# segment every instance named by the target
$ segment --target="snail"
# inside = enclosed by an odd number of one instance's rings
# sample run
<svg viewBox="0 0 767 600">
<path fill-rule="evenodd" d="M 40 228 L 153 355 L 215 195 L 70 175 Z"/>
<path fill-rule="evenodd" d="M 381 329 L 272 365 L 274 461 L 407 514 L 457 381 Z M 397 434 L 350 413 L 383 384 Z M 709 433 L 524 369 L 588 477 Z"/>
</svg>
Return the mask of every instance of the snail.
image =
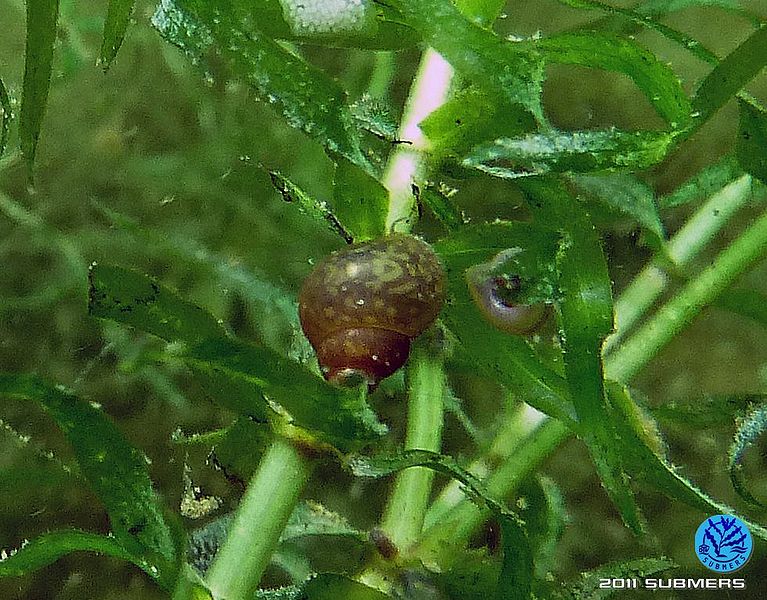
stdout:
<svg viewBox="0 0 767 600">
<path fill-rule="evenodd" d="M 305 280 L 299 295 L 299 315 L 303 331 L 315 350 L 324 377 L 332 383 L 346 386 L 366 381 L 372 389 L 382 379 L 392 374 L 405 363 L 409 355 L 411 340 L 421 334 L 434 322 L 442 307 L 445 296 L 445 272 L 437 256 L 428 244 L 409 235 L 393 234 L 385 238 L 359 243 L 334 253 L 318 264 Z"/>
<path fill-rule="evenodd" d="M 519 275 L 504 273 L 504 265 L 523 251 L 518 248 L 511 248 L 501 252 L 489 262 L 471 267 L 467 270 L 465 275 L 471 296 L 485 318 L 492 324 L 503 331 L 517 335 L 523 335 L 534 332 L 544 321 L 548 313 L 548 307 L 544 302 L 528 304 L 519 302 L 523 289 L 523 281 Z"/>
</svg>

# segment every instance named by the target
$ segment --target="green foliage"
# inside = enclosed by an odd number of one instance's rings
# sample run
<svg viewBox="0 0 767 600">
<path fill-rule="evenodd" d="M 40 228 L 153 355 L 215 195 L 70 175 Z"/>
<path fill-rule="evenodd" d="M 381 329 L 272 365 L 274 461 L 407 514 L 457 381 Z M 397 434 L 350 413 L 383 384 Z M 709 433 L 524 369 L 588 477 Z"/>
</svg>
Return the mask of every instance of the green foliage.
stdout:
<svg viewBox="0 0 767 600">
<path fill-rule="evenodd" d="M 552 478 L 536 476 L 539 467 L 565 438 L 575 434 L 588 448 L 598 479 L 631 533 L 654 532 L 665 543 L 680 531 L 654 531 L 655 515 L 641 509 L 636 488 L 649 488 L 701 512 L 736 514 L 670 462 L 658 421 L 689 437 L 737 422 L 728 465 L 733 488 L 745 501 L 761 507 L 756 482 L 745 482 L 743 461 L 767 427 L 762 393 L 693 394 L 649 409 L 625 386 L 655 358 L 661 388 L 678 369 L 662 365 L 660 350 L 709 303 L 766 325 L 763 291 L 727 287 L 767 251 L 764 215 L 739 236 L 724 231 L 745 193 L 728 205 L 720 191 L 734 182 L 767 181 L 765 111 L 744 89 L 765 65 L 767 34 L 764 23 L 732 0 L 648 1 L 629 10 L 594 0 L 562 0 L 568 11 L 601 18 L 569 31 L 553 22 L 529 37 L 517 22 L 498 20 L 506 4 L 497 0 L 364 0 L 347 9 L 274 0 L 159 0 L 149 27 L 134 0 L 109 0 L 104 23 L 72 2 L 26 2 L 26 51 L 21 85 L 10 72 L 0 84 L 0 155 L 16 133 L 29 173 L 38 151 L 49 92 L 86 76 L 94 61 L 109 70 L 104 88 L 123 78 L 143 96 L 133 103 L 117 90 L 104 93 L 105 110 L 67 121 L 67 135 L 81 142 L 70 151 L 53 121 L 45 175 L 36 196 L 16 179 L 14 152 L 0 162 L 0 208 L 3 330 L 29 321 L 32 333 L 4 338 L 0 350 L 11 363 L 83 386 L 103 384 L 110 398 L 126 387 L 129 403 L 115 405 L 131 427 L 138 399 L 161 404 L 151 421 L 159 433 L 157 486 L 172 498 L 176 488 L 161 467 L 190 458 L 168 455 L 166 427 L 203 433 L 176 436 L 171 452 L 206 453 L 213 467 L 203 489 L 233 506 L 232 491 L 246 490 L 235 511 L 191 532 L 189 543 L 154 491 L 144 454 L 127 442 L 97 406 L 31 375 L 0 375 L 0 394 L 36 401 L 51 415 L 72 446 L 80 474 L 106 508 L 112 536 L 71 529 L 41 535 L 0 562 L 0 576 L 24 577 L 75 551 L 96 552 L 135 564 L 175 598 L 376 599 L 439 595 L 446 598 L 604 598 L 613 591 L 598 589 L 599 578 L 646 577 L 676 566 L 665 556 L 605 563 L 569 585 L 578 555 L 563 535 L 569 512 L 594 508 L 566 501 L 558 489 L 580 476 L 578 464 L 552 468 Z M 391 220 L 406 229 L 415 223 L 415 206 L 398 207 L 397 194 L 417 201 L 419 234 L 432 241 L 447 274 L 447 300 L 437 325 L 416 345 L 406 375 L 383 381 L 379 390 L 335 388 L 322 379 L 299 325 L 295 289 L 310 267 L 336 245 L 383 237 Z M 696 7 L 721 10 L 751 26 L 737 48 L 721 60 L 698 40 L 665 24 L 668 13 Z M 500 311 L 518 304 L 544 305 L 546 317 L 535 332 L 521 336 L 499 330 L 467 286 L 469 272 L 515 282 L 512 296 L 487 292 Z M 414 531 L 396 542 L 396 490 L 378 526 L 380 489 L 361 482 L 348 494 L 337 462 L 359 478 L 407 475 L 424 494 L 424 505 L 403 518 Z M 683 144 L 734 97 L 741 113 L 735 152 L 713 164 Z M 592 82 L 626 82 L 636 97 L 615 101 L 609 89 L 574 102 L 560 86 L 562 73 Z M 428 77 L 429 57 L 416 70 L 413 52 L 370 54 L 356 50 L 404 50 L 430 46 L 450 63 L 444 99 Z M 629 222 L 659 254 L 614 305 L 612 289 L 641 267 L 634 242 L 613 225 Z M 88 164 L 94 187 L 78 191 L 54 169 L 69 162 Z M 427 141 L 398 140 L 394 114 L 416 71 L 401 125 L 419 126 Z M 466 498 L 448 486 L 425 516 L 434 471 L 460 483 Z M 689 206 L 717 195 L 719 209 L 689 219 L 667 243 Z M 456 413 L 466 432 L 435 424 L 445 409 Z M 714 67 L 696 83 L 684 56 Z M 165 70 L 143 87 L 140 75 L 152 60 Z M 636 331 L 619 331 L 618 343 L 604 343 L 629 314 Z M 161 81 L 168 104 L 144 99 Z M 323 503 L 298 500 L 307 481 Z M 0 421 L 0 430 L 27 444 L 19 428 Z M 653 317 L 647 314 L 664 291 L 671 298 Z M 21 89 L 20 124 L 13 130 L 16 90 Z M 314 479 L 309 474 L 322 457 L 334 459 Z M 767 539 L 765 527 L 746 520 L 754 536 Z M 59 346 L 46 346 L 63 328 L 70 334 Z M 37 348 L 50 364 L 24 359 Z M 716 256 L 701 255 L 712 240 L 719 243 Z M 613 561 L 613 541 L 597 560 Z M 85 316 L 85 269 L 90 264 L 87 312 Z M 48 114 L 62 115 L 54 92 Z M 398 182 L 400 158 L 412 169 Z M 203 74 L 189 77 L 184 57 Z M 517 410 L 523 401 L 546 415 Z M 655 50 L 660 35 L 674 50 Z M 69 152 L 84 152 L 83 161 L 69 161 Z M 8 476 L 23 491 L 33 486 Z M 696 93 L 688 98 L 680 75 Z M 48 274 L 36 261 L 55 264 Z"/>
<path fill-rule="evenodd" d="M 22 151 L 29 165 L 30 173 L 35 156 L 50 85 L 54 44 L 56 39 L 59 4 L 58 0 L 32 0 L 26 3 L 26 17 L 27 33 L 26 40 L 24 80 L 19 131 Z"/>
<path fill-rule="evenodd" d="M 134 7 L 135 0 L 110 0 L 105 22 L 100 56 L 100 60 L 105 70 L 109 68 L 124 40 L 127 28 L 130 22 Z"/>
<path fill-rule="evenodd" d="M 73 447 L 81 472 L 106 508 L 114 537 L 110 538 L 77 532 L 61 532 L 40 538 L 14 555 L 6 573 L 17 575 L 28 572 L 52 562 L 65 553 L 75 550 L 88 550 L 107 553 L 123 558 L 128 557 L 166 588 L 172 587 L 178 567 L 178 550 L 171 527 L 165 522 L 163 506 L 152 487 L 147 468 L 147 457 L 127 442 L 116 428 L 95 405 L 82 400 L 63 389 L 51 387 L 32 376 L 2 375 L 0 379 L 0 394 L 38 402 L 57 424 Z"/>
</svg>

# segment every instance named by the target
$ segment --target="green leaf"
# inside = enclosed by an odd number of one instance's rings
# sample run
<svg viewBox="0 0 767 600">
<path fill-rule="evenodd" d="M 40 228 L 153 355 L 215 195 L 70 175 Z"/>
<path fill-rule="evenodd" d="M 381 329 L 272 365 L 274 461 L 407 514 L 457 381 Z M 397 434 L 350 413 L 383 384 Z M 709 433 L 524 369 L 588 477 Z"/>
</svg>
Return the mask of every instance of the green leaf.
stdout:
<svg viewBox="0 0 767 600">
<path fill-rule="evenodd" d="M 268 447 L 272 438 L 271 428 L 264 422 L 254 421 L 252 417 L 240 417 L 223 432 L 220 440 L 216 441 L 210 456 L 215 458 L 215 466 L 223 470 L 224 474 L 229 481 L 235 479 L 245 484 L 254 474 L 265 451 Z M 219 394 L 218 399 L 224 396 Z"/>
<path fill-rule="evenodd" d="M 152 334 L 168 341 L 183 341 L 191 344 L 208 338 L 222 336 L 226 333 L 216 319 L 202 309 L 182 299 L 172 291 L 146 276 L 117 266 L 98 265 L 94 263 L 89 270 L 89 314 L 96 317 L 114 320 Z"/>
<path fill-rule="evenodd" d="M 463 159 L 462 164 L 501 178 L 513 179 L 552 172 L 588 172 L 606 170 L 631 170 L 642 169 L 662 161 L 672 146 L 674 134 L 665 132 L 626 132 L 614 130 L 539 133 L 530 134 L 517 138 L 502 138 L 477 146 Z"/>
<path fill-rule="evenodd" d="M 736 178 L 740 177 L 743 173 L 735 156 L 727 155 L 719 161 L 701 170 L 671 193 L 658 199 L 658 204 L 661 209 L 673 208 L 696 202 L 710 197 Z"/>
<path fill-rule="evenodd" d="M 605 579 L 641 579 L 678 567 L 675 562 L 665 557 L 647 557 L 606 565 L 582 574 L 581 581 L 568 585 L 564 593 L 558 594 L 559 598 L 571 600 L 600 600 L 611 597 L 618 591 L 624 592 L 618 589 L 600 588 L 600 580 Z"/>
<path fill-rule="evenodd" d="M 693 105 L 697 118 L 701 123 L 705 122 L 716 112 L 733 96 L 743 88 L 752 78 L 760 72 L 767 62 L 767 26 L 763 25 L 718 64 L 700 84 L 693 100 Z"/>
<path fill-rule="evenodd" d="M 533 552 L 536 578 L 545 579 L 550 572 L 554 571 L 557 559 L 556 552 L 568 520 L 563 495 L 553 480 L 543 476 L 529 478 L 519 487 L 517 505 L 520 511 L 520 517 L 525 521 L 530 537 L 530 542 Z"/>
<path fill-rule="evenodd" d="M 485 90 L 492 96 L 498 96 L 501 104 L 512 106 L 518 104 L 523 106 L 540 122 L 544 121 L 541 99 L 541 88 L 544 76 L 544 65 L 538 52 L 530 44 L 514 44 L 503 40 L 490 31 L 482 28 L 465 17 L 450 0 L 395 0 L 392 4 L 401 11 L 406 22 L 421 34 L 426 43 L 437 50 L 455 69 L 478 87 Z"/>
<path fill-rule="evenodd" d="M 450 231 L 454 231 L 464 224 L 464 219 L 447 194 L 443 194 L 440 190 L 427 187 L 419 190 L 418 198 L 424 205 L 428 207 L 438 220 L 441 223 Z"/>
<path fill-rule="evenodd" d="M 391 114 L 391 110 L 388 104 L 367 94 L 363 94 L 359 99 L 350 106 L 352 114 L 355 120 L 361 128 L 384 140 L 393 143 L 397 138 L 397 132 L 398 126 Z"/>
<path fill-rule="evenodd" d="M 533 558 L 526 532 L 518 516 L 488 494 L 481 482 L 473 475 L 459 466 L 452 457 L 424 450 L 408 450 L 395 455 L 383 455 L 372 457 L 357 455 L 347 458 L 346 464 L 353 474 L 362 477 L 383 477 L 414 466 L 425 467 L 453 478 L 460 482 L 475 501 L 484 503 L 498 518 L 501 525 L 504 556 L 495 596 L 499 600 L 527 600 L 532 598 Z"/>
<path fill-rule="evenodd" d="M 715 302 L 714 305 L 750 319 L 767 328 L 767 296 L 755 290 L 754 289 L 728 289 L 719 296 Z"/>
<path fill-rule="evenodd" d="M 106 19 L 104 27 L 100 56 L 100 61 L 104 69 L 107 70 L 111 64 L 124 40 L 127 28 L 130 22 L 134 7 L 135 0 L 110 0 Z"/>
<path fill-rule="evenodd" d="M 747 488 L 744 479 L 742 461 L 745 453 L 767 429 L 767 402 L 763 402 L 750 410 L 748 414 L 737 422 L 737 430 L 728 453 L 728 465 L 731 481 L 736 492 L 746 501 L 760 507 L 764 506 Z"/>
<path fill-rule="evenodd" d="M 434 153 L 458 156 L 465 155 L 474 145 L 501 137 L 513 137 L 532 130 L 535 125 L 529 113 L 518 107 L 508 107 L 505 103 L 500 105 L 478 87 L 472 86 L 460 90 L 444 104 L 419 123 L 419 127 L 429 139 Z"/>
<path fill-rule="evenodd" d="M 257 347 L 234 339 L 219 338 L 205 341 L 169 358 L 195 367 L 200 373 L 213 372 L 252 387 L 248 400 L 265 402 L 269 409 L 283 415 L 287 421 L 307 430 L 321 441 L 329 443 L 344 452 L 371 442 L 387 432 L 387 428 L 380 423 L 359 390 L 350 390 L 335 388 L 294 362 L 283 358 L 264 348 Z"/>
<path fill-rule="evenodd" d="M 622 73 L 630 77 L 651 103 L 660 116 L 664 118 L 673 130 L 683 129 L 690 121 L 692 111 L 690 102 L 675 74 L 667 65 L 658 60 L 656 56 L 633 41 L 607 33 L 592 31 L 584 33 L 568 33 L 540 39 L 536 43 L 536 47 L 543 51 L 548 62 L 577 65 Z"/>
<path fill-rule="evenodd" d="M 315 199 L 277 171 L 270 171 L 269 174 L 273 185 L 287 203 L 295 203 L 301 212 L 321 224 L 325 225 L 332 231 L 338 234 L 346 243 L 350 244 L 354 242 L 354 237 L 345 227 L 325 202 Z"/>
<path fill-rule="evenodd" d="M 164 587 L 169 588 L 175 579 L 179 560 L 171 529 L 163 517 L 163 505 L 153 490 L 147 469 L 148 460 L 146 456 L 128 443 L 119 431 L 100 409 L 62 389 L 49 386 L 32 375 L 0 375 L 0 394 L 38 402 L 54 420 L 72 445 L 81 471 L 107 510 L 115 540 L 132 557 L 132 561 L 137 564 Z"/>
<path fill-rule="evenodd" d="M 740 515 L 732 508 L 709 497 L 679 473 L 679 469 L 658 454 L 653 447 L 652 437 L 648 435 L 645 416 L 641 414 L 624 386 L 611 381 L 608 389 L 610 402 L 613 409 L 611 417 L 623 449 L 623 456 L 629 463 L 631 475 L 663 493 L 671 499 L 680 501 L 708 514 L 722 514 L 735 515 L 745 522 L 752 534 L 767 541 L 767 529 Z"/>
<path fill-rule="evenodd" d="M 696 429 L 731 423 L 736 416 L 743 414 L 755 403 L 763 400 L 764 396 L 756 394 L 726 394 L 722 395 L 707 395 L 700 397 L 694 397 L 683 402 L 679 401 L 666 402 L 652 410 L 653 415 L 662 421 Z"/>
<path fill-rule="evenodd" d="M 46 107 L 51 78 L 53 50 L 56 39 L 59 4 L 58 0 L 26 0 L 26 38 L 25 61 L 19 131 L 22 153 L 27 161 L 29 173 L 31 174 L 37 148 L 42 122 Z"/>
<path fill-rule="evenodd" d="M 287 50 L 257 29 L 258 20 L 237 19 L 238 13 L 229 1 L 209 2 L 202 0 L 162 0 L 152 19 L 153 24 L 168 41 L 178 46 L 188 54 L 193 62 L 205 62 L 214 52 L 263 99 L 275 104 L 289 124 L 313 137 L 331 151 L 340 154 L 367 171 L 370 166 L 361 149 L 359 138 L 344 91 L 335 80 Z"/>
<path fill-rule="evenodd" d="M 744 170 L 763 183 L 767 182 L 767 115 L 764 110 L 739 98 L 738 103 L 740 114 L 736 152 L 739 163 Z"/>
<path fill-rule="evenodd" d="M 289 356 L 298 362 L 305 362 L 314 353 L 305 337 L 300 332 L 297 304 L 295 297 L 271 282 L 265 275 L 254 270 L 252 265 L 246 268 L 231 261 L 229 257 L 213 252 L 188 236 L 156 231 L 142 226 L 135 220 L 97 204 L 97 208 L 104 213 L 113 225 L 127 232 L 134 237 L 136 242 L 156 248 L 172 258 L 178 263 L 204 269 L 208 275 L 221 283 L 222 287 L 238 292 L 251 308 L 254 326 L 264 344 L 280 354 Z"/>
<path fill-rule="evenodd" d="M 367 586 L 342 575 L 328 573 L 324 573 L 310 579 L 303 587 L 303 596 L 307 600 L 337 600 L 342 598 L 346 600 L 387 600 L 389 596 L 376 589 Z"/>
<path fill-rule="evenodd" d="M 307 500 L 297 505 L 280 537 L 281 541 L 295 540 L 307 536 L 337 536 L 348 537 L 365 542 L 369 539 L 367 533 L 351 526 L 345 517 L 328 509 L 319 503 Z"/>
<path fill-rule="evenodd" d="M 389 193 L 378 180 L 356 165 L 344 159 L 339 159 L 336 165 L 333 188 L 333 212 L 344 225 L 346 230 L 351 234 L 355 242 L 363 241 L 382 237 L 386 232 L 386 219 L 388 211 Z"/>
<path fill-rule="evenodd" d="M 0 157 L 2 156 L 6 149 L 9 136 L 10 123 L 13 116 L 10 99 L 1 77 L 0 80 Z"/>
<path fill-rule="evenodd" d="M 629 175 L 621 174 L 611 174 L 607 175 L 581 175 L 573 176 L 571 180 L 575 183 L 578 190 L 593 198 L 608 209 L 629 217 L 647 231 L 651 233 L 660 241 L 664 240 L 666 235 L 655 200 L 653 190 L 647 185 L 638 179 Z"/>
<path fill-rule="evenodd" d="M 643 521 L 626 476 L 610 419 L 608 403 L 605 395 L 601 351 L 604 340 L 612 330 L 613 322 L 611 283 L 604 254 L 598 237 L 587 216 L 560 183 L 550 180 L 526 181 L 524 190 L 541 215 L 549 215 L 551 226 L 561 228 L 562 236 L 557 257 L 560 297 L 557 308 L 566 377 L 584 440 L 588 446 L 600 477 L 608 494 L 614 502 L 627 526 L 637 533 L 643 532 Z M 555 207 L 555 212 L 546 209 L 550 206 Z"/>
<path fill-rule="evenodd" d="M 499 253 L 512 248 L 522 249 L 515 256 L 515 266 L 524 280 L 530 283 L 530 294 L 534 300 L 553 300 L 556 276 L 554 261 L 557 241 L 551 232 L 525 223 L 500 222 L 491 224 L 468 225 L 459 229 L 449 237 L 436 243 L 434 247 L 446 267 L 448 278 L 448 301 L 442 315 L 444 322 L 461 343 L 459 350 L 467 354 L 472 365 L 487 376 L 496 379 L 514 393 L 516 397 L 561 420 L 573 427 L 575 423 L 566 382 L 543 364 L 523 338 L 503 332 L 486 320 L 470 296 L 465 276 L 467 269 L 490 260 Z"/>
<path fill-rule="evenodd" d="M 4 553 L 0 561 L 0 577 L 20 577 L 34 572 L 49 565 L 64 556 L 73 552 L 86 551 L 114 557 L 127 561 L 135 562 L 134 556 L 128 552 L 112 537 L 76 530 L 67 530 L 47 533 L 43 534 L 27 543 L 17 550 Z M 146 570 L 147 564 L 140 561 L 136 565 Z"/>
</svg>

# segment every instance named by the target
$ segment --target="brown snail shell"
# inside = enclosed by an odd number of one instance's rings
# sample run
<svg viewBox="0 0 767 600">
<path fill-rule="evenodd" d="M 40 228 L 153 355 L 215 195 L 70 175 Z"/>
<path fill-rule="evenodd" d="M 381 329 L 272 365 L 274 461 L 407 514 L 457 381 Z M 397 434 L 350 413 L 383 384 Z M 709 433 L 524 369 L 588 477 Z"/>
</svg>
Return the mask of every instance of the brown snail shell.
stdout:
<svg viewBox="0 0 767 600">
<path fill-rule="evenodd" d="M 337 384 L 347 385 L 363 381 L 373 386 L 400 368 L 408 358 L 411 339 L 417 337 L 434 322 L 442 307 L 445 295 L 445 274 L 441 263 L 429 245 L 409 235 L 393 234 L 387 237 L 357 244 L 333 253 L 316 266 L 304 282 L 299 295 L 299 315 L 303 330 L 316 352 L 320 366 L 326 379 Z"/>
<path fill-rule="evenodd" d="M 546 319 L 549 311 L 545 303 L 526 304 L 516 302 L 514 298 L 520 295 L 522 284 L 520 276 L 498 272 L 499 267 L 521 250 L 517 249 L 509 249 L 500 253 L 488 263 L 469 268 L 466 272 L 466 279 L 471 296 L 482 314 L 491 324 L 505 332 L 517 335 L 524 335 L 536 331 Z"/>
</svg>

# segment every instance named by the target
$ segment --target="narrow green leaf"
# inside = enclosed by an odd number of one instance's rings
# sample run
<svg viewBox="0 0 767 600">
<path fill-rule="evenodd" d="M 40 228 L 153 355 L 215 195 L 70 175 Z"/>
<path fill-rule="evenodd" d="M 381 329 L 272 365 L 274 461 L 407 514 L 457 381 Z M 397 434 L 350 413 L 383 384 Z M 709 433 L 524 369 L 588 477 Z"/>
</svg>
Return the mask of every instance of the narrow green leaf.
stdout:
<svg viewBox="0 0 767 600">
<path fill-rule="evenodd" d="M 418 197 L 422 204 L 428 207 L 437 219 L 448 231 L 454 231 L 458 228 L 464 225 L 464 219 L 447 194 L 443 194 L 439 189 L 434 189 L 430 186 L 419 190 Z"/>
<path fill-rule="evenodd" d="M 610 174 L 606 175 L 576 175 L 571 178 L 579 191 L 583 192 L 610 210 L 629 217 L 644 229 L 652 234 L 660 241 L 664 240 L 666 235 L 655 200 L 652 188 L 635 177 L 624 174 Z"/>
<path fill-rule="evenodd" d="M 661 209 L 667 209 L 697 202 L 710 197 L 732 181 L 741 176 L 743 172 L 734 155 L 727 155 L 719 161 L 701 170 L 671 193 L 658 199 L 658 204 Z"/>
<path fill-rule="evenodd" d="M 547 574 L 554 571 L 557 558 L 557 550 L 568 520 L 564 499 L 561 492 L 554 481 L 544 476 L 530 478 L 519 487 L 517 504 L 520 508 L 520 517 L 525 521 L 530 537 L 530 544 L 533 552 L 536 578 L 545 579 Z"/>
<path fill-rule="evenodd" d="M 742 461 L 745 453 L 767 429 L 767 402 L 762 402 L 751 410 L 742 419 L 738 419 L 736 432 L 731 446 L 728 453 L 728 465 L 731 481 L 736 492 L 746 501 L 760 507 L 764 506 L 748 489 L 744 480 Z"/>
<path fill-rule="evenodd" d="M 337 161 L 333 187 L 333 212 L 344 225 L 346 230 L 350 232 L 356 242 L 382 237 L 386 232 L 386 219 L 388 211 L 389 193 L 378 180 L 356 165 L 342 158 Z"/>
<path fill-rule="evenodd" d="M 514 516 L 514 513 L 507 509 L 487 493 L 481 481 L 468 471 L 459 466 L 455 460 L 449 456 L 425 450 L 407 450 L 396 454 L 372 456 L 354 455 L 347 457 L 346 464 L 352 474 L 359 477 L 378 478 L 394 474 L 404 469 L 416 466 L 425 467 L 455 479 L 465 486 L 476 499 L 481 501 L 497 514 Z"/>
<path fill-rule="evenodd" d="M 767 62 L 767 25 L 763 25 L 719 63 L 700 84 L 693 100 L 693 105 L 698 120 L 705 122 L 739 91 L 756 75 L 760 72 Z"/>
<path fill-rule="evenodd" d="M 718 307 L 726 309 L 736 314 L 749 318 L 767 328 L 767 296 L 764 294 L 755 290 L 754 289 L 729 289 L 722 293 L 713 304 Z"/>
<path fill-rule="evenodd" d="M 674 135 L 666 132 L 626 132 L 613 130 L 540 133 L 530 134 L 517 138 L 502 138 L 477 146 L 463 159 L 462 164 L 501 178 L 513 179 L 552 172 L 587 172 L 607 170 L 634 170 L 646 168 L 663 160 L 673 144 Z"/>
<path fill-rule="evenodd" d="M 600 241 L 588 217 L 560 183 L 551 180 L 527 181 L 524 190 L 541 213 L 552 219 L 551 226 L 561 228 L 562 234 L 557 259 L 560 297 L 557 307 L 565 370 L 571 398 L 583 430 L 582 435 L 589 448 L 601 480 L 627 526 L 637 533 L 643 532 L 643 521 L 623 468 L 622 457 L 617 450 L 616 435 L 611 423 L 604 386 L 601 350 L 605 338 L 612 331 L 613 321 L 611 282 Z M 546 206 L 556 206 L 556 212 L 552 213 L 546 210 Z"/>
<path fill-rule="evenodd" d="M 312 578 L 304 585 L 303 592 L 305 600 L 337 600 L 342 598 L 346 600 L 386 600 L 391 598 L 380 591 L 353 580 L 343 575 L 325 573 Z"/>
<path fill-rule="evenodd" d="M 0 157 L 4 154 L 7 145 L 9 134 L 10 123 L 13 117 L 10 100 L 2 78 L 0 78 Z"/>
<path fill-rule="evenodd" d="M 342 238 L 346 243 L 350 244 L 354 242 L 354 237 L 345 227 L 325 202 L 317 200 L 277 171 L 270 171 L 269 174 L 273 185 L 287 203 L 295 203 L 300 211 L 316 221 L 328 227 Z"/>
<path fill-rule="evenodd" d="M 268 350 L 233 339 L 219 338 L 205 341 L 169 359 L 180 361 L 197 369 L 199 373 L 213 372 L 252 387 L 248 399 L 264 401 L 270 412 L 276 411 L 284 416 L 290 422 L 309 431 L 320 440 L 331 444 L 343 451 L 348 451 L 377 439 L 387 431 L 370 408 L 359 390 L 348 390 L 335 388 L 294 362 L 283 358 Z M 231 401 L 227 401 L 227 406 L 231 407 Z"/>
<path fill-rule="evenodd" d="M 469 293 L 466 278 L 467 269 L 492 259 L 501 252 L 515 248 L 521 249 L 514 257 L 520 276 L 531 285 L 528 293 L 537 300 L 553 300 L 556 276 L 554 261 L 557 243 L 551 232 L 523 223 L 500 222 L 492 224 L 470 225 L 462 227 L 449 237 L 436 243 L 434 247 L 446 266 L 448 277 L 448 301 L 442 314 L 445 323 L 461 342 L 460 350 L 467 353 L 470 363 L 488 376 L 496 379 L 514 393 L 516 397 L 574 427 L 575 423 L 566 382 L 558 375 L 546 367 L 522 337 L 508 334 L 498 329 L 483 317 Z"/>
<path fill-rule="evenodd" d="M 289 356 L 298 362 L 305 362 L 314 354 L 308 342 L 300 332 L 296 297 L 276 285 L 265 275 L 257 271 L 253 265 L 244 266 L 231 261 L 229 257 L 214 252 L 187 236 L 153 230 L 142 226 L 135 220 L 95 203 L 96 207 L 117 227 L 131 234 L 137 243 L 151 246 L 160 250 L 179 264 L 185 264 L 195 268 L 201 268 L 211 277 L 220 282 L 222 287 L 239 293 L 251 309 L 254 326 L 264 344 L 280 354 Z"/>
<path fill-rule="evenodd" d="M 186 52 L 194 63 L 207 61 L 213 51 L 263 99 L 275 104 L 289 124 L 311 136 L 333 152 L 340 154 L 364 169 L 371 168 L 361 149 L 359 138 L 344 91 L 335 80 L 287 50 L 257 29 L 257 21 L 238 19 L 238 13 L 229 1 L 209 2 L 202 0 L 162 0 L 152 19 L 154 25 L 166 39 Z"/>
<path fill-rule="evenodd" d="M 419 123 L 419 127 L 429 139 L 433 151 L 439 154 L 447 154 L 453 156 L 462 156 L 477 144 L 501 137 L 514 137 L 535 129 L 535 124 L 529 113 L 520 107 L 509 107 L 506 103 L 499 104 L 475 85 L 459 91 L 444 104 Z"/>
<path fill-rule="evenodd" d="M 216 319 L 202 309 L 182 299 L 172 291 L 146 276 L 117 266 L 98 265 L 94 263 L 89 270 L 89 313 L 93 316 L 117 321 L 157 336 L 168 341 L 181 341 L 192 343 L 226 334 Z"/>
<path fill-rule="evenodd" d="M 735 515 L 745 522 L 752 534 L 767 541 L 767 529 L 737 513 L 733 508 L 711 498 L 680 474 L 679 469 L 657 453 L 648 442 L 650 440 L 644 419 L 626 389 L 618 383 L 610 382 L 608 389 L 610 402 L 613 410 L 611 417 L 623 449 L 623 456 L 629 463 L 632 476 L 640 480 L 674 500 L 678 500 L 708 514 L 722 514 Z"/>
<path fill-rule="evenodd" d="M 264 421 L 259 422 L 250 417 L 239 417 L 222 432 L 220 439 L 216 441 L 211 452 L 211 461 L 215 461 L 215 466 L 223 471 L 226 478 L 230 481 L 238 481 L 244 484 L 249 481 L 255 472 L 264 453 L 272 440 L 272 428 Z M 222 400 L 222 394 L 216 397 Z"/>
<path fill-rule="evenodd" d="M 359 99 L 350 106 L 353 117 L 360 127 L 378 137 L 393 144 L 397 138 L 397 132 L 398 126 L 393 117 L 390 106 L 386 103 L 367 94 L 363 94 Z"/>
<path fill-rule="evenodd" d="M 544 65 L 538 52 L 530 44 L 514 44 L 503 40 L 490 31 L 481 27 L 464 16 L 450 0 L 395 0 L 392 4 L 401 11 L 407 23 L 420 33 L 427 44 L 434 48 L 458 71 L 478 87 L 501 99 L 503 104 L 510 106 L 520 104 L 533 115 L 539 123 L 544 121 L 541 99 L 542 84 L 544 76 Z"/>
<path fill-rule="evenodd" d="M 739 99 L 738 103 L 740 114 L 736 153 L 739 163 L 744 170 L 763 183 L 767 182 L 767 115 L 765 111 L 749 102 Z"/>
<path fill-rule="evenodd" d="M 25 66 L 23 84 L 19 131 L 22 152 L 27 162 L 30 175 L 35 157 L 43 118 L 46 107 L 51 78 L 53 51 L 56 38 L 59 4 L 58 0 L 26 0 L 26 29 Z"/>
<path fill-rule="evenodd" d="M 654 54 L 639 46 L 636 42 L 607 33 L 592 31 L 584 33 L 568 33 L 540 39 L 535 46 L 544 52 L 547 61 L 564 64 L 572 64 L 622 73 L 630 77 L 651 103 L 660 116 L 664 118 L 673 130 L 683 129 L 689 122 L 692 113 L 690 102 L 677 77 L 670 68 L 659 60 Z"/>
<path fill-rule="evenodd" d="M 100 53 L 100 63 L 106 71 L 111 64 L 124 40 L 127 28 L 130 22 L 134 7 L 135 0 L 109 0 L 108 10 L 104 27 L 102 42 Z"/>
<path fill-rule="evenodd" d="M 128 552 L 112 537 L 76 530 L 66 530 L 46 533 L 25 544 L 17 550 L 4 551 L 3 557 L 0 561 L 0 577 L 20 577 L 34 572 L 73 552 L 86 551 L 114 557 L 127 561 L 135 562 L 134 556 Z M 139 561 L 136 565 L 147 570 L 147 564 Z"/>
<path fill-rule="evenodd" d="M 165 587 L 170 587 L 175 578 L 178 566 L 178 559 L 172 531 L 163 517 L 163 505 L 153 490 L 147 468 L 148 460 L 146 456 L 128 443 L 119 431 L 100 409 L 61 388 L 49 386 L 32 375 L 0 375 L 0 394 L 38 402 L 55 421 L 73 447 L 81 472 L 106 508 L 116 542 L 132 556 L 132 560 Z"/>
<path fill-rule="evenodd" d="M 739 415 L 744 414 L 753 405 L 764 400 L 765 396 L 756 394 L 725 394 L 723 395 L 708 395 L 686 399 L 685 401 L 675 401 L 667 402 L 653 409 L 652 414 L 659 420 L 684 427 L 688 427 L 697 429 L 731 423 Z"/>
<path fill-rule="evenodd" d="M 675 562 L 665 557 L 649 557 L 605 565 L 582 574 L 580 581 L 567 586 L 565 593 L 557 597 L 575 600 L 600 600 L 614 596 L 616 592 L 624 590 L 605 588 L 600 588 L 600 581 L 604 579 L 642 579 L 678 567 Z"/>
</svg>

